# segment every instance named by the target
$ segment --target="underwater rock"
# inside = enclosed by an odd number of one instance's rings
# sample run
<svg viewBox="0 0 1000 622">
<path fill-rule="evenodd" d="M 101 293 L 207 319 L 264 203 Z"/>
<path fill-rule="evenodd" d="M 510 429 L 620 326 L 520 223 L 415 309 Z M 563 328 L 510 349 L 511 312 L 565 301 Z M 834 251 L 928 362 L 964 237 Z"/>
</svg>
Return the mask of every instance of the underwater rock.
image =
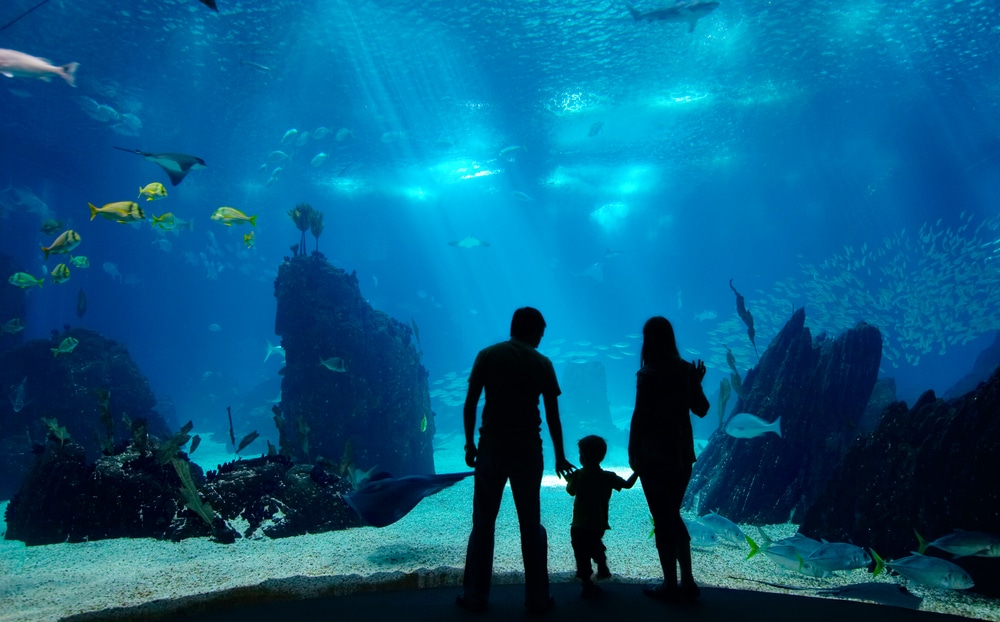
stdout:
<svg viewBox="0 0 1000 622">
<path fill-rule="evenodd" d="M 314 474 L 321 466 L 295 465 L 285 456 L 268 456 L 224 464 L 207 474 L 180 454 L 175 460 L 186 464 L 187 483 L 169 458 L 164 459 L 161 449 L 167 446 L 158 439 L 141 434 L 119 454 L 102 456 L 94 463 L 87 463 L 84 448 L 71 439 L 63 441 L 50 434 L 24 484 L 8 505 L 6 538 L 36 545 L 118 538 L 146 538 L 178 540 L 190 537 L 209 537 L 220 543 L 233 543 L 237 538 L 284 537 L 361 526 L 361 521 L 342 496 L 352 489 L 349 482 L 336 476 L 318 477 Z M 198 512 L 183 489 L 188 487 L 197 498 Z"/>
<path fill-rule="evenodd" d="M 956 398 L 976 389 L 979 384 L 988 380 L 1000 363 L 1000 332 L 998 332 L 992 344 L 978 355 L 971 371 L 960 379 L 944 393 L 943 398 L 947 400 Z"/>
<path fill-rule="evenodd" d="M 781 417 L 781 437 L 770 433 L 752 438 L 733 438 L 719 428 L 697 460 L 684 504 L 713 510 L 733 521 L 756 524 L 783 523 L 801 515 L 811 506 L 853 440 L 876 381 L 883 343 L 879 330 L 863 322 L 832 340 L 821 335 L 814 340 L 805 324 L 805 311 L 799 308 L 773 340 L 757 365 L 743 379 L 744 396 L 738 400 L 733 413 L 751 413 L 770 423 Z"/>
<path fill-rule="evenodd" d="M 320 456 L 341 464 L 344 473 L 352 464 L 365 471 L 376 467 L 399 475 L 434 473 L 433 451 L 434 417 L 431 411 L 426 369 L 421 364 L 411 327 L 371 307 L 361 294 L 356 276 L 331 265 L 319 252 L 289 258 L 280 266 L 275 285 L 277 304 L 275 333 L 281 336 L 285 353 L 279 421 L 282 453 L 299 462 L 310 463 Z"/>
<path fill-rule="evenodd" d="M 606 370 L 602 362 L 588 361 L 581 363 L 568 363 L 559 381 L 563 392 L 560 398 L 559 409 L 566 441 L 571 447 L 581 438 L 588 435 L 595 434 L 603 436 L 610 445 L 627 446 L 627 435 L 613 424 L 607 392 Z"/>
<path fill-rule="evenodd" d="M 914 529 L 929 541 L 958 530 L 1000 532 L 1000 488 L 996 485 L 1000 465 L 1000 367 L 974 391 L 954 400 L 941 400 L 928 390 L 909 410 L 904 402 L 896 402 L 885 410 L 874 432 L 854 443 L 810 510 L 804 515 L 800 530 L 810 537 L 852 542 L 873 548 L 885 560 L 908 556 L 918 545 Z M 964 568 L 974 579 L 976 591 L 1000 597 L 1000 558 L 972 557 L 955 558 L 931 548 L 926 554 L 942 556 Z"/>
<path fill-rule="evenodd" d="M 131 433 L 121 421 L 125 413 L 132 421 L 144 420 L 151 434 L 167 436 L 167 425 L 154 409 L 155 401 L 148 383 L 123 345 L 88 329 L 70 328 L 61 333 L 54 332 L 50 340 L 34 340 L 0 355 L 0 387 L 15 386 L 24 381 L 24 405 L 15 413 L 9 400 L 0 405 L 0 450 L 0 499 L 7 499 L 19 486 L 32 461 L 30 450 L 32 443 L 39 443 L 46 436 L 42 417 L 56 420 L 83 449 L 90 462 L 112 446 L 125 444 Z M 79 341 L 71 352 L 54 355 L 53 350 L 69 336 Z M 101 391 L 111 391 L 104 411 Z"/>
</svg>

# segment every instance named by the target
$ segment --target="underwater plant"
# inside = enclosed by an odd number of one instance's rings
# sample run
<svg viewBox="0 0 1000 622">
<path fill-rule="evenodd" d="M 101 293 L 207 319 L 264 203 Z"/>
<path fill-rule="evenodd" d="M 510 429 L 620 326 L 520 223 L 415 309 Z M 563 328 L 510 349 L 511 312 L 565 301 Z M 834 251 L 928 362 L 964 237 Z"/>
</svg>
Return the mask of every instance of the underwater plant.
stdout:
<svg viewBox="0 0 1000 622">
<path fill-rule="evenodd" d="M 214 527 L 213 523 L 216 516 L 216 513 L 209 503 L 202 500 L 197 488 L 192 479 L 188 462 L 174 457 L 171 461 L 183 486 L 180 491 L 187 507 L 199 515 L 210 527 Z"/>
<path fill-rule="evenodd" d="M 190 439 L 189 433 L 193 427 L 193 421 L 188 421 L 179 432 L 164 442 L 157 451 L 157 460 L 159 464 L 165 464 L 175 459 L 181 447 L 187 443 Z"/>
<path fill-rule="evenodd" d="M 59 425 L 56 418 L 42 418 L 42 422 L 46 425 L 51 435 L 60 441 L 60 449 L 64 446 L 65 441 L 71 439 L 70 435 L 65 427 Z"/>
<path fill-rule="evenodd" d="M 310 229 L 313 210 L 312 206 L 307 203 L 298 203 L 293 209 L 289 210 L 288 214 L 301 234 L 300 242 L 297 248 L 292 247 L 296 255 L 302 255 L 306 254 L 306 231 Z"/>
<path fill-rule="evenodd" d="M 316 245 L 315 249 L 318 254 L 318 239 L 323 231 L 323 214 L 321 211 L 313 209 L 309 215 L 309 224 L 310 230 L 316 241 Z"/>
<path fill-rule="evenodd" d="M 104 434 L 99 440 L 102 452 L 106 455 L 114 455 L 114 423 L 110 409 L 110 390 L 106 389 L 97 389 L 96 392 L 98 398 L 100 411 L 100 420 L 104 430 Z"/>
</svg>

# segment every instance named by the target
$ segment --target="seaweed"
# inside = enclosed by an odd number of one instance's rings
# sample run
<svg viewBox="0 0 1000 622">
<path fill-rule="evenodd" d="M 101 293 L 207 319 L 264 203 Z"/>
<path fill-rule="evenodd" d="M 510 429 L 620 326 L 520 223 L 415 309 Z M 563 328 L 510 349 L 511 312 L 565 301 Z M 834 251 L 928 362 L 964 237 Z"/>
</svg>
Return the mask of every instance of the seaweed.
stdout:
<svg viewBox="0 0 1000 622">
<path fill-rule="evenodd" d="M 177 458 L 172 458 L 171 461 L 183 486 L 180 490 L 186 506 L 200 516 L 214 532 L 214 520 L 217 515 L 209 503 L 202 500 L 197 488 L 192 479 L 188 461 Z"/>
<path fill-rule="evenodd" d="M 307 459 L 309 455 L 309 435 L 311 428 L 302 416 L 300 414 L 297 418 L 297 430 L 299 437 L 302 452 Z"/>
<path fill-rule="evenodd" d="M 298 246 L 293 245 L 292 250 L 295 256 L 307 254 L 306 243 L 306 231 L 310 230 L 313 210 L 312 206 L 307 203 L 299 203 L 287 213 L 294 223 L 296 227 L 301 233 L 301 237 Z M 318 247 L 318 234 L 317 236 L 317 249 Z"/>
<path fill-rule="evenodd" d="M 194 435 L 191 440 L 191 445 L 188 452 L 189 454 L 193 454 L 200 444 L 202 438 L 198 435 Z"/>
<path fill-rule="evenodd" d="M 746 308 L 745 303 L 745 299 L 735 288 L 733 284 L 733 279 L 730 279 L 729 286 L 736 296 L 737 310 L 739 316 L 747 327 L 747 334 L 759 361 L 759 354 L 756 347 L 755 340 L 755 332 L 752 314 Z"/>
<path fill-rule="evenodd" d="M 235 438 L 232 418 L 231 411 L 231 407 L 227 405 L 227 411 L 229 426 L 229 435 L 231 443 L 234 448 L 236 447 L 236 442 Z"/>
<path fill-rule="evenodd" d="M 185 445 L 191 438 L 188 433 L 193 428 L 193 424 L 190 420 L 182 427 L 180 431 L 162 444 L 157 452 L 157 460 L 159 464 L 165 464 L 175 458 L 183 445 Z"/>
<path fill-rule="evenodd" d="M 285 420 L 281 413 L 281 408 L 277 405 L 275 405 L 271 408 L 274 415 L 273 419 L 277 428 L 279 436 L 278 442 L 279 446 L 279 454 L 285 456 L 291 456 L 291 444 L 285 432 Z"/>
<path fill-rule="evenodd" d="M 106 389 L 97 389 L 96 392 L 98 398 L 100 411 L 99 417 L 104 430 L 104 435 L 99 439 L 99 443 L 101 450 L 104 455 L 114 455 L 114 421 L 111 415 L 110 404 L 110 390 Z"/>
<path fill-rule="evenodd" d="M 243 438 L 236 449 L 236 453 L 238 454 L 260 436 L 257 431 L 252 431 Z"/>
<path fill-rule="evenodd" d="M 67 430 L 64 426 L 60 426 L 56 418 L 44 418 L 43 416 L 42 421 L 47 427 L 50 436 L 60 441 L 60 448 L 62 448 L 66 440 L 70 440 L 71 437 Z"/>
<path fill-rule="evenodd" d="M 718 412 L 719 426 L 722 427 L 724 423 L 726 409 L 731 393 L 731 385 L 729 379 L 723 378 L 720 383 L 720 393 L 718 407 Z"/>
<path fill-rule="evenodd" d="M 315 249 L 318 254 L 318 239 L 322 232 L 324 227 L 323 222 L 323 213 L 318 210 L 312 210 L 309 215 L 309 228 L 316 241 Z"/>
</svg>

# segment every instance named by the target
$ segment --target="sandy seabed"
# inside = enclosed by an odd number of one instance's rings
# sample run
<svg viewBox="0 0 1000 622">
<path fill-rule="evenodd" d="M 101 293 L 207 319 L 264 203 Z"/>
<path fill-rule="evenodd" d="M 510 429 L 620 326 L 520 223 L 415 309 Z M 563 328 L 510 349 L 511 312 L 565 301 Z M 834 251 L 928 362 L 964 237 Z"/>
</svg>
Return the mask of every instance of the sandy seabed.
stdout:
<svg viewBox="0 0 1000 622">
<path fill-rule="evenodd" d="M 0 622 L 42 622 L 82 613 L 161 602 L 167 609 L 171 600 L 202 597 L 254 586 L 304 597 L 317 594 L 348 593 L 362 589 L 460 585 L 470 524 L 473 482 L 469 479 L 424 500 L 398 523 L 379 529 L 369 527 L 282 539 L 241 540 L 231 545 L 218 545 L 202 537 L 178 542 L 124 539 L 30 547 L 15 541 L 0 540 Z M 701 585 L 780 592 L 784 591 L 745 579 L 820 589 L 873 580 L 865 570 L 850 571 L 829 579 L 814 579 L 780 569 L 762 554 L 746 561 L 748 547 L 722 545 L 694 551 L 695 576 Z M 655 582 L 661 578 L 644 497 L 639 486 L 613 495 L 610 516 L 611 529 L 604 538 L 614 580 Z M 568 533 L 573 504 L 561 480 L 547 474 L 542 489 L 543 521 L 549 536 L 549 569 L 553 581 L 572 581 L 575 567 Z M 956 591 L 933 589 L 911 584 L 906 587 L 924 599 L 920 609 L 1000 622 L 1000 602 Z M 522 571 L 516 514 L 508 488 L 497 525 L 494 572 L 505 582 L 520 581 Z M 438 472 L 468 471 L 458 450 L 436 452 Z M 774 539 L 791 535 L 797 527 L 791 523 L 764 527 Z M 756 527 L 742 527 L 754 538 Z M 903 581 L 882 575 L 875 580 Z"/>
</svg>

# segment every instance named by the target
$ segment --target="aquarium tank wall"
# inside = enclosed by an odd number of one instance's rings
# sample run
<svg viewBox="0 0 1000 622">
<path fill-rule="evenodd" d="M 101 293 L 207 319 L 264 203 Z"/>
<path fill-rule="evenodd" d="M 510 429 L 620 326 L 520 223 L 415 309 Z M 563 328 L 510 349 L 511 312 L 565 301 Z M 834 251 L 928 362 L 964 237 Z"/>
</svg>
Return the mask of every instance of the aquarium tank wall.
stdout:
<svg viewBox="0 0 1000 622">
<path fill-rule="evenodd" d="M 1000 535 L 1000 416 L 1000 14 L 991 2 L 731 1 L 561 2 L 142 0 L 128 3 L 9 0 L 0 7 L 0 365 L 0 620 L 32 620 L 240 593 L 343 594 L 366 587 L 460 586 L 471 522 L 473 482 L 464 449 L 463 409 L 472 364 L 480 349 L 508 338 L 512 311 L 527 305 L 543 311 L 547 327 L 539 349 L 556 368 L 566 455 L 576 465 L 579 438 L 599 434 L 609 445 L 602 467 L 629 477 L 628 442 L 645 320 L 662 314 L 673 323 L 682 359 L 705 362 L 709 415 L 691 418 L 697 460 L 682 510 L 694 540 L 694 574 L 703 585 L 765 591 L 788 586 L 852 597 L 850 585 L 904 586 L 922 609 L 998 621 Z M 660 572 L 642 484 L 613 496 L 605 542 L 615 578 L 634 582 L 655 581 Z M 553 581 L 575 580 L 569 532 L 573 503 L 558 475 L 542 408 L 545 467 L 541 497 Z M 497 527 L 496 580 L 523 582 L 516 516 L 508 488 Z M 840 546 L 832 559 L 814 551 L 824 542 Z"/>
</svg>

